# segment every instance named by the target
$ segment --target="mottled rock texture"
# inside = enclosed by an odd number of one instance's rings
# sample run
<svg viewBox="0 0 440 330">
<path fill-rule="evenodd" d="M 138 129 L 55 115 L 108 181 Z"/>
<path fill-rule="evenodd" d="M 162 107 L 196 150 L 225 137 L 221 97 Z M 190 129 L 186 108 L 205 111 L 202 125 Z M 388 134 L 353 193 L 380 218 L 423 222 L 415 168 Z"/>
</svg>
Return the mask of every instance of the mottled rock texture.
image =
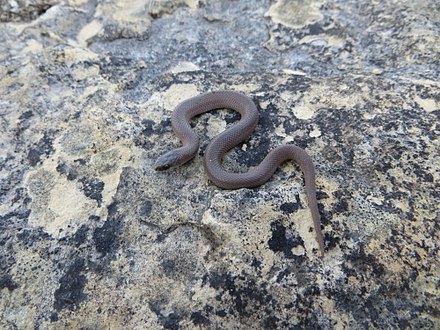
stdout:
<svg viewBox="0 0 440 330">
<path fill-rule="evenodd" d="M 349 0 L 236 0 L 168 0 L 75 1 L 1 0 L 0 11 L 0 329 L 440 329 L 439 274 L 440 190 L 440 66 L 440 8 L 438 0 Z M 170 128 L 170 114 L 179 101 L 217 88 L 240 91 L 252 97 L 262 114 L 255 135 L 227 155 L 225 165 L 230 171 L 243 171 L 259 163 L 272 148 L 283 143 L 294 143 L 306 149 L 316 163 L 318 195 L 327 252 L 320 260 L 299 169 L 295 164 L 284 164 L 267 184 L 255 189 L 221 190 L 209 182 L 203 171 L 202 156 L 209 140 L 239 118 L 233 111 L 216 111 L 193 120 L 201 141 L 200 155 L 185 166 L 156 174 L 151 166 L 159 155 L 180 144 Z"/>
</svg>

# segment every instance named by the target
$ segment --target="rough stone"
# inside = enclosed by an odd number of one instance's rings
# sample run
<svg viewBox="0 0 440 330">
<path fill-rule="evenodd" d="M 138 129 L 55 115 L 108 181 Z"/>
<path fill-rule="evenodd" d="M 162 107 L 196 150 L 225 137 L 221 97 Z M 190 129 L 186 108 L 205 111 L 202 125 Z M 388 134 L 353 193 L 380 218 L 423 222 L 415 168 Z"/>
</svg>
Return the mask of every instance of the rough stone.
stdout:
<svg viewBox="0 0 440 330">
<path fill-rule="evenodd" d="M 6 0 L 0 4 L 0 329 L 106 329 L 110 328 L 169 329 L 440 329 L 439 285 L 440 195 L 440 25 L 440 8 L 437 1 L 297 0 L 254 0 L 224 1 L 210 0 L 74 1 Z M 260 110 L 260 121 L 252 137 L 231 151 L 224 160 L 227 170 L 239 172 L 258 164 L 271 149 L 283 143 L 293 143 L 306 149 L 316 164 L 319 207 L 327 252 L 320 260 L 299 166 L 285 163 L 266 184 L 254 189 L 222 190 L 210 183 L 203 171 L 202 157 L 209 140 L 239 119 L 235 111 L 221 110 L 195 118 L 192 124 L 202 141 L 199 155 L 185 166 L 158 173 L 151 169 L 156 157 L 180 144 L 171 129 L 170 113 L 180 101 L 203 92 L 221 89 L 237 90 L 251 96 Z"/>
</svg>

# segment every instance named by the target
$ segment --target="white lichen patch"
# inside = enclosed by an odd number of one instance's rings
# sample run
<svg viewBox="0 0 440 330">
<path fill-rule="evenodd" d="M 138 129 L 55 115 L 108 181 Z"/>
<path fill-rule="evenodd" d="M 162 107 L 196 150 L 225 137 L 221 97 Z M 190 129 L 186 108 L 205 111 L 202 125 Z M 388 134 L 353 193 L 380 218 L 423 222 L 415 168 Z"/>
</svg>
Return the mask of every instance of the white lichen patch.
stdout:
<svg viewBox="0 0 440 330">
<path fill-rule="evenodd" d="M 417 95 L 416 97 L 415 95 L 415 101 L 421 108 L 427 112 L 432 112 L 440 109 L 440 105 L 435 99 L 427 98 L 422 98 Z"/>
<path fill-rule="evenodd" d="M 309 134 L 310 137 L 319 137 L 323 134 L 322 133 L 320 129 L 316 127 L 316 128 L 312 130 Z"/>
<path fill-rule="evenodd" d="M 66 64 L 70 66 L 84 61 L 95 61 L 99 59 L 98 55 L 92 51 L 88 49 L 85 49 L 76 47 L 74 48 L 66 48 L 64 51 L 64 56 L 63 60 Z"/>
<path fill-rule="evenodd" d="M 106 208 L 111 202 L 116 193 L 122 171 L 125 166 L 137 166 L 136 161 L 140 152 L 136 147 L 131 148 L 124 146 L 115 146 L 114 148 L 97 153 L 91 158 L 90 165 L 83 175 L 87 177 L 98 177 L 103 184 L 102 197 L 102 203 L 87 197 L 81 189 L 82 185 L 76 180 L 69 180 L 56 171 L 56 160 L 69 158 L 65 153 L 57 152 L 52 158 L 47 160 L 41 167 L 29 173 L 25 182 L 25 187 L 27 187 L 32 198 L 31 209 L 29 224 L 35 227 L 42 227 L 44 231 L 55 237 L 60 238 L 74 233 L 82 224 L 87 222 L 90 216 L 95 215 L 106 216 Z"/>
<path fill-rule="evenodd" d="M 143 0 L 139 1 L 135 0 L 124 0 L 116 2 L 103 2 L 98 5 L 95 12 L 95 19 L 102 21 L 103 29 L 107 28 L 114 29 L 115 36 L 121 34 L 127 37 L 138 37 L 144 35 L 150 27 L 152 19 L 149 13 L 149 8 L 150 0 Z M 96 24 L 91 26 L 90 34 L 93 34 L 99 28 Z M 88 30 L 83 33 L 87 36 Z"/>
<path fill-rule="evenodd" d="M 26 44 L 27 45 L 23 50 L 23 52 L 27 53 L 38 54 L 43 50 L 43 45 L 39 42 L 36 40 L 28 40 Z"/>
<path fill-rule="evenodd" d="M 198 90 L 196 85 L 192 84 L 174 84 L 167 90 L 163 92 L 154 92 L 151 96 L 145 103 L 140 105 L 140 108 L 143 109 L 143 118 L 157 122 L 161 122 L 165 117 L 170 118 L 172 112 L 179 103 L 191 97 L 199 95 L 201 93 Z"/>
<path fill-rule="evenodd" d="M 182 5 L 185 5 L 192 9 L 196 9 L 198 7 L 199 1 L 200 0 L 147 0 L 149 13 L 153 15 L 160 15 L 165 13 L 169 14 L 173 12 L 174 9 Z"/>
<path fill-rule="evenodd" d="M 286 112 L 291 111 L 297 119 L 308 120 L 314 117 L 319 110 L 323 108 L 350 108 L 363 106 L 366 102 L 363 94 L 355 90 L 350 90 L 348 86 L 342 85 L 335 89 L 334 85 L 322 83 L 324 84 L 315 84 L 307 91 L 299 93 L 291 93 L 286 91 L 280 94 L 280 99 L 278 99 L 278 108 Z M 365 94 L 369 94 L 366 90 Z"/>
<path fill-rule="evenodd" d="M 316 237 L 315 229 L 311 230 L 313 226 L 312 214 L 310 213 L 310 209 L 307 207 L 303 209 L 300 209 L 289 217 L 289 220 L 295 224 L 295 228 L 299 235 L 302 239 L 304 243 L 304 247 L 307 251 L 306 255 L 310 258 L 313 256 L 312 249 L 319 250 L 319 246 Z M 301 199 L 306 200 L 305 194 Z"/>
<path fill-rule="evenodd" d="M 95 65 L 90 66 L 86 67 L 81 65 L 72 71 L 72 76 L 74 80 L 79 81 L 85 80 L 94 77 L 99 77 L 99 66 Z"/>
<path fill-rule="evenodd" d="M 213 138 L 222 132 L 225 131 L 226 127 L 226 121 L 219 117 L 210 116 L 208 120 L 208 125 L 206 129 L 207 129 L 208 135 L 211 140 Z"/>
<path fill-rule="evenodd" d="M 276 23 L 284 25 L 291 28 L 301 28 L 305 26 L 321 20 L 323 16 L 319 9 L 323 2 L 322 1 L 302 0 L 279 0 L 273 4 L 265 14 L 265 16 L 269 16 Z"/>
<path fill-rule="evenodd" d="M 192 84 L 173 84 L 169 89 L 162 93 L 160 97 L 163 99 L 163 105 L 171 111 L 174 110 L 177 105 L 188 98 L 196 96 L 200 94 L 198 90 L 196 85 Z"/>
<path fill-rule="evenodd" d="M 60 238 L 75 233 L 79 226 L 87 220 L 96 206 L 96 201 L 88 199 L 78 188 L 75 182 L 69 181 L 65 178 L 58 176 L 54 169 L 50 167 L 51 163 L 35 171 L 29 172 L 25 185 L 28 187 L 31 198 L 32 196 L 31 211 L 29 219 L 29 225 L 36 227 L 41 227 L 46 232 L 55 237 Z"/>
<path fill-rule="evenodd" d="M 75 125 L 63 127 L 64 124 L 59 125 L 59 129 L 65 132 L 53 141 L 55 152 L 50 158 L 46 159 L 40 167 L 28 173 L 25 181 L 25 185 L 32 199 L 29 224 L 34 227 L 42 227 L 44 231 L 55 237 L 64 237 L 72 234 L 93 215 L 105 217 L 107 211 L 106 207 L 112 202 L 112 198 L 116 193 L 122 171 L 125 166 L 137 166 L 137 161 L 140 151 L 135 147 L 120 143 L 116 144 L 110 129 L 100 129 L 105 126 L 101 116 L 96 115 L 92 109 L 87 109 L 82 122 Z M 84 190 L 84 180 L 98 181 L 100 189 L 92 196 Z M 68 176 L 73 168 L 75 173 L 73 177 Z M 59 170 L 61 165 L 68 169 L 63 171 Z M 84 165 L 78 165 L 80 161 Z"/>
<path fill-rule="evenodd" d="M 309 103 L 302 101 L 300 101 L 300 103 L 296 105 L 296 106 L 292 108 L 292 111 L 296 118 L 306 120 L 313 118 L 317 109 L 309 104 Z"/>
<path fill-rule="evenodd" d="M 197 65 L 191 62 L 190 62 L 183 61 L 178 63 L 169 70 L 172 74 L 177 74 L 183 72 L 190 72 L 199 71 L 200 69 Z"/>
<path fill-rule="evenodd" d="M 77 37 L 78 42 L 84 47 L 88 45 L 88 40 L 99 34 L 102 31 L 103 27 L 102 23 L 97 20 L 93 20 L 90 22 L 81 29 Z"/>
</svg>

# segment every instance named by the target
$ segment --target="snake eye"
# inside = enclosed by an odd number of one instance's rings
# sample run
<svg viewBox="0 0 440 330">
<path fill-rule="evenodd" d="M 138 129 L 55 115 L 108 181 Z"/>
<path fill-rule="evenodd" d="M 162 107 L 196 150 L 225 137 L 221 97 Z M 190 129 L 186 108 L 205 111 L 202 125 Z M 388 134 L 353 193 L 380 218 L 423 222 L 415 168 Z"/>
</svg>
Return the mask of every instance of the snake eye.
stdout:
<svg viewBox="0 0 440 330">
<path fill-rule="evenodd" d="M 179 160 L 179 156 L 176 152 L 172 151 L 171 151 L 167 153 L 158 158 L 154 165 L 154 169 L 158 171 L 161 171 L 166 170 L 175 165 L 178 165 Z"/>
</svg>

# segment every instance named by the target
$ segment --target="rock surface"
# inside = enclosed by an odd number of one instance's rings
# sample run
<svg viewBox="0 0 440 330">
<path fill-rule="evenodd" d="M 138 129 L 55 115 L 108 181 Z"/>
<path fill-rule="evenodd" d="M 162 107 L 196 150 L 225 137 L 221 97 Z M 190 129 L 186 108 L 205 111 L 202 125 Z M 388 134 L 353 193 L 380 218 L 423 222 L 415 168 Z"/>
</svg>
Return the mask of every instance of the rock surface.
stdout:
<svg viewBox="0 0 440 330">
<path fill-rule="evenodd" d="M 440 328 L 439 214 L 440 202 L 440 66 L 440 8 L 437 1 L 245 0 L 241 1 L 187 0 L 56 1 L 4 0 L 0 7 L 0 329 L 130 329 L 343 329 Z M 240 91 L 252 97 L 262 114 L 256 132 L 249 140 L 229 153 L 224 165 L 232 171 L 243 171 L 259 163 L 270 150 L 283 143 L 294 143 L 306 149 L 316 163 L 318 195 L 327 252 L 320 260 L 298 166 L 285 163 L 268 183 L 256 189 L 220 190 L 206 179 L 201 158 L 209 140 L 239 118 L 233 111 L 218 111 L 193 120 L 201 141 L 200 155 L 185 166 L 157 174 L 151 167 L 158 156 L 180 144 L 170 128 L 170 113 L 181 100 L 218 88 Z"/>
</svg>

